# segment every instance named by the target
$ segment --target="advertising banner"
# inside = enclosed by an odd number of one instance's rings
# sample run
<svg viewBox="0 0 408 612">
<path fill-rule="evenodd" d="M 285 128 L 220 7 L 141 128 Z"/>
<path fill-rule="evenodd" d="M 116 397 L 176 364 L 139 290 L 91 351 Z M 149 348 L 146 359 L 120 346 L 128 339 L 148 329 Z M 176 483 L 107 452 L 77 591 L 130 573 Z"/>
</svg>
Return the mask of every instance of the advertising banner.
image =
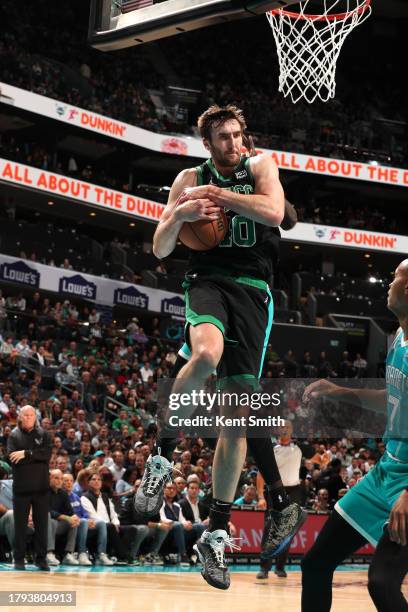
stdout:
<svg viewBox="0 0 408 612">
<path fill-rule="evenodd" d="M 50 98 L 0 82 L 0 102 L 81 128 L 153 151 L 176 155 L 183 155 L 203 159 L 207 158 L 208 154 L 199 138 L 182 135 L 174 136 L 156 133 Z M 369 182 L 408 187 L 408 170 L 378 165 L 329 158 L 292 152 L 274 151 L 258 147 L 257 152 L 271 155 L 280 169 L 297 171 Z"/>
<path fill-rule="evenodd" d="M 73 205 L 84 204 L 100 208 L 121 214 L 127 214 L 141 220 L 157 223 L 165 207 L 164 204 L 86 182 L 8 160 L 0 158 L 0 181 L 24 188 L 46 192 L 50 196 L 57 196 L 66 198 L 71 201 Z M 408 253 L 408 237 L 400 235 L 388 234 L 377 232 L 303 223 L 298 223 L 291 231 L 281 231 L 282 239 L 315 244 L 321 244 L 387 252 L 392 253 Z M 165 304 L 163 312 L 168 313 L 179 308 L 177 304 Z"/>
<path fill-rule="evenodd" d="M 5 255 L 0 253 L 0 281 L 4 281 L 25 287 L 55 292 L 59 294 L 61 299 L 84 299 L 102 305 L 112 307 L 116 305 L 152 311 L 172 315 L 184 316 L 185 305 L 181 296 L 177 294 L 143 286 L 133 285 L 129 283 L 50 266 Z"/>
<path fill-rule="evenodd" d="M 83 203 L 114 212 L 127 214 L 146 221 L 158 222 L 164 208 L 163 204 L 111 189 L 93 184 L 74 178 L 54 173 L 16 162 L 0 158 L 0 182 L 10 183 L 16 186 L 33 190 L 45 192 L 50 196 L 57 196 L 66 198 L 71 201 L 73 206 Z"/>
<path fill-rule="evenodd" d="M 261 544 L 262 535 L 264 520 L 264 512 L 258 511 L 232 510 L 231 520 L 237 530 L 236 538 L 240 538 L 241 554 L 246 553 L 259 553 Z M 296 554 L 303 555 L 311 548 L 328 517 L 325 515 L 309 514 L 307 520 L 297 533 L 292 541 L 288 554 Z M 374 548 L 370 543 L 355 552 L 356 555 L 372 555 L 374 552 Z"/>
</svg>

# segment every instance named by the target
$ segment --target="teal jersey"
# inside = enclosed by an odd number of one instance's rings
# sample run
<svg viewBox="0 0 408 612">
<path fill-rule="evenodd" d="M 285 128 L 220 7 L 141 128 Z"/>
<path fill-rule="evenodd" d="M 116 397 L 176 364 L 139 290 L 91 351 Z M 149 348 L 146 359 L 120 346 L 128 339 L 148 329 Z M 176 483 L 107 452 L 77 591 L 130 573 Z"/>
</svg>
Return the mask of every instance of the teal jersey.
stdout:
<svg viewBox="0 0 408 612">
<path fill-rule="evenodd" d="M 387 450 L 394 456 L 404 461 L 408 461 L 408 341 L 404 341 L 403 331 L 399 329 L 387 356 L 386 369 L 387 411 L 387 425 L 384 440 L 387 444 Z"/>
<path fill-rule="evenodd" d="M 189 271 L 193 273 L 220 270 L 226 271 L 235 276 L 248 276 L 264 280 L 269 282 L 277 265 L 279 254 L 280 228 L 270 227 L 238 214 L 228 209 L 224 209 L 229 225 L 227 234 L 220 244 L 207 251 L 190 251 Z M 252 174 L 250 163 L 250 159 L 243 156 L 229 177 L 224 177 L 218 172 L 211 159 L 197 167 L 197 185 L 213 184 L 223 189 L 248 196 L 255 192 L 255 179 Z"/>
</svg>

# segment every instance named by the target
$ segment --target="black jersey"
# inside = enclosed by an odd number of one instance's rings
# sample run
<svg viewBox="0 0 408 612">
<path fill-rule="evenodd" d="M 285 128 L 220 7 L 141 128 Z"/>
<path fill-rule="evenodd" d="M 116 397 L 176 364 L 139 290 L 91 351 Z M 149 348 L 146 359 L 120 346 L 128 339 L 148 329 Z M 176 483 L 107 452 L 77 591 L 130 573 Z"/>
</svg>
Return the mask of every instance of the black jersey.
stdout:
<svg viewBox="0 0 408 612">
<path fill-rule="evenodd" d="M 207 251 L 190 251 L 190 272 L 209 271 L 218 269 L 236 276 L 249 276 L 269 281 L 273 274 L 279 255 L 279 245 L 280 233 L 278 228 L 273 228 L 254 221 L 225 208 L 225 212 L 229 222 L 229 230 L 222 242 L 214 248 Z M 250 158 L 242 157 L 239 163 L 229 177 L 224 177 L 218 172 L 211 159 L 196 168 L 197 172 L 197 185 L 212 184 L 239 193 L 249 195 L 255 192 L 255 181 L 250 168 Z"/>
</svg>

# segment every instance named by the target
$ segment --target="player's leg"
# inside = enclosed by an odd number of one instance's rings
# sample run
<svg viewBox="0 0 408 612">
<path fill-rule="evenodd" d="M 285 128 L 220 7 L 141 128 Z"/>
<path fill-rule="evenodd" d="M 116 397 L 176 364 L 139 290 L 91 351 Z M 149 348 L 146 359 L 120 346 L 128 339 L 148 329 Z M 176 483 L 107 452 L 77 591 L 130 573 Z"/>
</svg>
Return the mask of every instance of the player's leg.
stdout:
<svg viewBox="0 0 408 612">
<path fill-rule="evenodd" d="M 164 457 L 171 461 L 172 454 L 177 445 L 177 438 L 174 433 L 174 428 L 170 428 L 166 427 L 167 418 L 164 418 L 164 422 L 158 424 L 158 430 L 155 447 L 152 452 L 153 456 L 160 454 Z M 174 380 L 182 368 L 191 357 L 191 350 L 185 342 L 177 354 L 176 361 L 173 366 L 170 373 L 170 380 Z"/>
<path fill-rule="evenodd" d="M 245 459 L 247 447 L 246 434 L 245 429 L 241 435 L 233 436 L 223 429 L 218 437 L 212 472 L 212 485 L 213 497 L 210 507 L 209 522 L 208 529 L 204 531 L 200 539 L 194 547 L 203 566 L 202 575 L 209 585 L 222 589 L 228 589 L 230 585 L 230 577 L 224 554 L 226 545 L 234 549 L 234 542 L 229 536 L 228 524 L 230 520 L 231 507 L 234 500 L 239 479 Z M 229 418 L 233 416 L 238 417 L 243 415 L 249 409 L 229 406 L 223 406 L 221 412 L 225 416 Z M 228 391 L 240 393 L 236 387 L 228 387 Z M 241 386 L 241 392 L 245 389 Z"/>
<path fill-rule="evenodd" d="M 221 282 L 224 302 L 228 305 L 228 335 L 225 344 L 223 358 L 218 371 L 220 385 L 223 392 L 224 404 L 222 408 L 223 415 L 230 417 L 247 417 L 249 410 L 248 402 L 240 401 L 244 394 L 248 396 L 258 384 L 259 362 L 265 346 L 265 338 L 269 333 L 271 322 L 271 311 L 266 303 L 265 294 L 258 286 L 253 286 L 231 280 Z M 231 430 L 221 431 L 217 444 L 213 467 L 213 499 L 210 510 L 210 520 L 208 529 L 203 534 L 195 548 L 203 565 L 202 575 L 209 584 L 217 588 L 229 589 L 230 579 L 224 553 L 226 546 L 234 546 L 228 535 L 228 525 L 231 508 L 247 450 L 246 432 L 245 428 L 235 432 L 235 437 Z M 267 284 L 260 282 L 263 288 Z"/>
<path fill-rule="evenodd" d="M 318 536 L 312 548 L 306 554 L 301 561 L 302 575 L 302 612 L 329 612 L 332 604 L 332 588 L 333 574 L 336 568 L 345 558 L 365 544 L 367 540 L 336 511 L 333 511 Z"/>
<path fill-rule="evenodd" d="M 187 394 L 191 395 L 193 391 L 200 391 L 208 377 L 216 367 L 222 355 L 224 342 L 223 333 L 216 325 L 199 320 L 196 325 L 189 325 L 189 335 L 192 353 L 190 360 L 184 364 L 178 373 L 171 390 L 171 394 Z M 148 458 L 142 481 L 135 496 L 134 502 L 137 511 L 146 516 L 152 516 L 158 512 L 162 504 L 165 483 L 173 477 L 173 466 L 167 458 L 160 454 L 153 454 Z M 178 414 L 179 418 L 189 417 L 196 406 L 189 405 L 180 407 Z M 162 431 L 162 438 L 168 433 Z"/>
<path fill-rule="evenodd" d="M 381 612 L 406 612 L 408 609 L 408 604 L 404 596 L 401 591 L 401 586 L 405 576 L 408 572 L 408 546 L 403 546 L 391 541 L 387 527 L 378 544 L 369 569 L 369 573 L 368 590 L 376 608 Z"/>
</svg>

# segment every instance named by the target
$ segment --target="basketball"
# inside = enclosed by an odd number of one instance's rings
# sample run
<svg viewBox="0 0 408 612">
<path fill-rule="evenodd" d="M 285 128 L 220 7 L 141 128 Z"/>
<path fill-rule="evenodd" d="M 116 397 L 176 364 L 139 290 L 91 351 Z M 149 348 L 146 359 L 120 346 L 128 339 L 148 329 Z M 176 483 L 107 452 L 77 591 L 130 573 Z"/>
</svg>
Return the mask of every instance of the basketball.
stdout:
<svg viewBox="0 0 408 612">
<path fill-rule="evenodd" d="M 216 247 L 224 238 L 228 230 L 228 221 L 224 211 L 220 210 L 220 219 L 210 221 L 200 220 L 193 222 L 185 222 L 179 234 L 179 240 L 186 246 L 193 250 L 200 251 L 205 251 Z"/>
</svg>

